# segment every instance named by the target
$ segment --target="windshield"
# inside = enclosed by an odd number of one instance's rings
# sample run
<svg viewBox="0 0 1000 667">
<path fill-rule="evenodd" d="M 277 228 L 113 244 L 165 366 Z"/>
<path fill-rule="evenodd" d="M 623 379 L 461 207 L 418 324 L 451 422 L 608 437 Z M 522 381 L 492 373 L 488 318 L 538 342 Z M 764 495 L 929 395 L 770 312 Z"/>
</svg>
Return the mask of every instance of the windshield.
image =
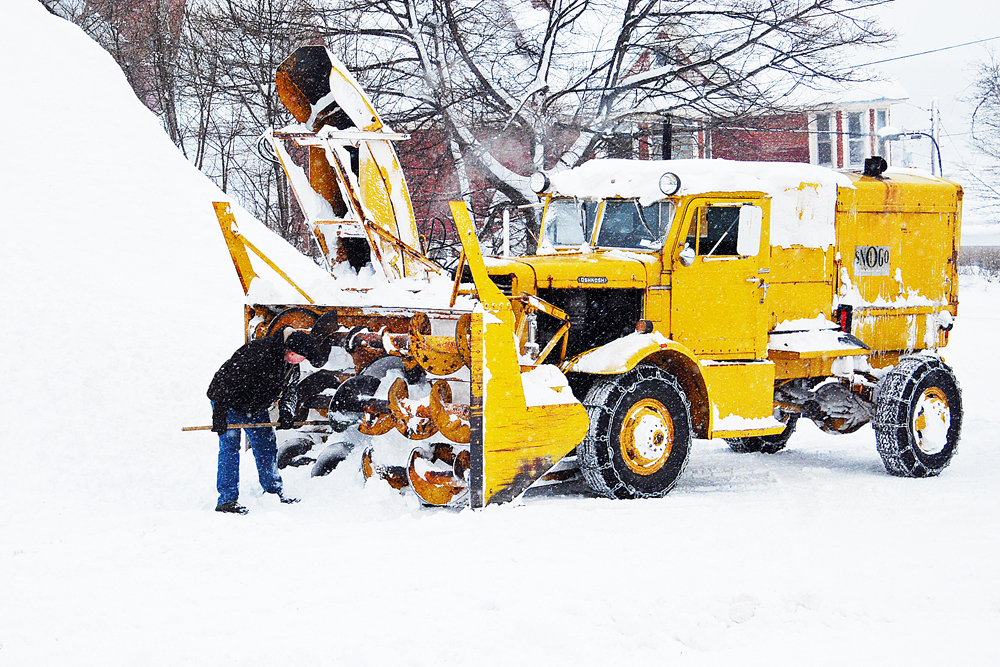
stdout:
<svg viewBox="0 0 1000 667">
<path fill-rule="evenodd" d="M 656 202 L 644 207 L 640 206 L 638 201 L 630 199 L 609 199 L 605 203 L 603 216 L 597 242 L 597 246 L 647 250 L 658 250 L 662 247 L 674 214 L 674 204 L 669 201 Z"/>
<path fill-rule="evenodd" d="M 554 246 L 578 246 L 589 242 L 592 233 L 598 206 L 597 202 L 564 198 L 551 200 L 546 208 L 543 224 L 543 237 Z"/>
</svg>

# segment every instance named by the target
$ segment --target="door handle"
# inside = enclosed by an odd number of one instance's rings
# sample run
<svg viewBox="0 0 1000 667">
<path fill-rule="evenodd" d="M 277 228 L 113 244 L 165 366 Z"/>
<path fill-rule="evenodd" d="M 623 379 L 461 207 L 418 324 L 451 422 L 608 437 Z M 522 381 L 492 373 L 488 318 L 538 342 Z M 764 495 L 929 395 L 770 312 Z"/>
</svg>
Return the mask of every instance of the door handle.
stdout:
<svg viewBox="0 0 1000 667">
<path fill-rule="evenodd" d="M 755 283 L 759 289 L 763 289 L 763 296 L 759 303 L 763 304 L 767 297 L 767 293 L 769 285 L 763 277 L 752 277 L 746 279 L 746 282 L 751 283 Z"/>
</svg>

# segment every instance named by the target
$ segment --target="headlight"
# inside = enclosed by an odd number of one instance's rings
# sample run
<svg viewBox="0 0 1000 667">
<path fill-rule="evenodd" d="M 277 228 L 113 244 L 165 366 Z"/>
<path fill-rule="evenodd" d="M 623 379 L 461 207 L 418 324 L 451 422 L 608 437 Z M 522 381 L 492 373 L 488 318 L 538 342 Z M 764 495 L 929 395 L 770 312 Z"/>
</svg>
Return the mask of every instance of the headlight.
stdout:
<svg viewBox="0 0 1000 667">
<path fill-rule="evenodd" d="M 666 172 L 659 178 L 659 187 L 662 193 L 670 197 L 679 191 L 681 183 L 679 176 L 671 172 Z"/>
<path fill-rule="evenodd" d="M 529 186 L 535 193 L 540 194 L 549 189 L 551 183 L 547 175 L 542 172 L 534 172 L 529 179 Z"/>
</svg>

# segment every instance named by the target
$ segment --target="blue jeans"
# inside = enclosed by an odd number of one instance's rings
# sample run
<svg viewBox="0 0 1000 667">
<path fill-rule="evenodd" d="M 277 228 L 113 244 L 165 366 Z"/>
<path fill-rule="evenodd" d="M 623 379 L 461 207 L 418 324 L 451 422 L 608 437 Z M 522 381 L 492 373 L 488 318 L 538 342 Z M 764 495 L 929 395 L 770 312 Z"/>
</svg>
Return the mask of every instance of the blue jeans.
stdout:
<svg viewBox="0 0 1000 667">
<path fill-rule="evenodd" d="M 282 481 L 277 468 L 277 452 L 275 435 L 272 427 L 244 428 L 255 458 L 260 484 L 265 492 L 278 494 L 282 493 Z M 218 504 L 237 501 L 239 493 L 239 469 L 240 429 L 230 428 L 219 436 L 219 447 L 217 485 L 219 496 Z M 230 408 L 227 418 L 228 424 L 255 423 L 266 423 L 270 421 L 267 409 L 255 415 L 246 415 Z"/>
</svg>

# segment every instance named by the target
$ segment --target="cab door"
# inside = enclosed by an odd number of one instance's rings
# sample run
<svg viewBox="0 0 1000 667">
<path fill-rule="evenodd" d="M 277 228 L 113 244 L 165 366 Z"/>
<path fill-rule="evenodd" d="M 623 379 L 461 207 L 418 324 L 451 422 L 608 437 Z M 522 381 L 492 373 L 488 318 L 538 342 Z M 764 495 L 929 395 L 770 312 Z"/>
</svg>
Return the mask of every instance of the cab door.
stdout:
<svg viewBox="0 0 1000 667">
<path fill-rule="evenodd" d="M 677 246 L 673 249 L 671 263 L 671 337 L 689 347 L 695 353 L 725 359 L 763 359 L 766 355 L 767 336 L 765 306 L 769 269 L 769 226 L 770 200 L 766 197 L 738 199 L 700 198 L 691 201 L 684 212 Z"/>
</svg>

